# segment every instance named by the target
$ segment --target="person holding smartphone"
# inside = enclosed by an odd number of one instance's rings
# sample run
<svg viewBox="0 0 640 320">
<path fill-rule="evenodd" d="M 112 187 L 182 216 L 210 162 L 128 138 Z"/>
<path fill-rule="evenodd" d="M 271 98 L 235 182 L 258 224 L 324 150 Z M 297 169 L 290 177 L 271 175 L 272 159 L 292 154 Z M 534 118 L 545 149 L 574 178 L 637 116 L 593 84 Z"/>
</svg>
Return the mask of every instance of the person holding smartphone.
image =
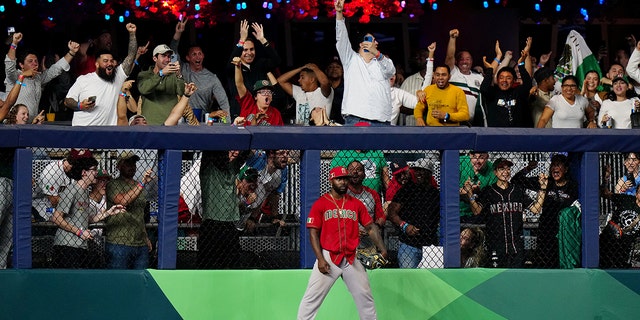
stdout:
<svg viewBox="0 0 640 320">
<path fill-rule="evenodd" d="M 353 125 L 359 122 L 366 122 L 373 126 L 380 125 L 390 125 L 392 109 L 391 92 L 389 81 L 396 72 L 393 61 L 389 58 L 384 56 L 378 49 L 378 43 L 373 34 L 369 33 L 364 35 L 359 43 L 357 52 L 353 50 L 346 27 L 343 13 L 344 7 L 344 0 L 337 0 L 335 4 L 336 16 L 336 47 L 344 69 L 344 82 L 345 86 L 342 104 L 342 113 L 346 125 Z"/>
<path fill-rule="evenodd" d="M 178 103 L 178 98 L 184 94 L 184 81 L 181 76 L 180 71 L 181 66 L 179 61 L 172 61 L 172 56 L 174 56 L 174 51 L 164 43 L 155 47 L 153 51 L 153 60 L 155 64 L 146 71 L 140 72 L 137 79 L 138 87 L 142 101 L 142 115 L 146 118 L 149 125 L 162 125 L 169 115 L 174 106 Z"/>
<path fill-rule="evenodd" d="M 79 77 L 68 92 L 64 102 L 66 107 L 75 111 L 72 122 L 72 126 L 115 126 L 117 122 L 117 101 L 123 84 L 134 67 L 134 61 L 137 53 L 136 24 L 129 23 L 125 26 L 129 34 L 128 53 L 119 66 L 111 52 L 104 50 L 96 52 L 96 71 Z"/>
</svg>

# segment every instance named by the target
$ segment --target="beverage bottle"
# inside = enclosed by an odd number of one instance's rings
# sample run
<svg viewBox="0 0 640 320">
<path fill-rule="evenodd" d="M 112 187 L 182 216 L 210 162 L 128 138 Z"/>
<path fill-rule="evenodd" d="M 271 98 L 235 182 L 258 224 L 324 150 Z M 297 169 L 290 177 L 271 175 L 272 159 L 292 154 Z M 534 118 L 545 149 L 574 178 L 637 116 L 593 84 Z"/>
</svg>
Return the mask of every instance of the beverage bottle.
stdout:
<svg viewBox="0 0 640 320">
<path fill-rule="evenodd" d="M 51 207 L 47 207 L 49 208 L 46 208 L 45 217 L 47 221 L 51 221 L 52 220 L 52 216 L 55 209 Z"/>
<path fill-rule="evenodd" d="M 498 266 L 498 261 L 497 252 L 494 250 L 492 253 L 491 257 L 492 265 L 493 268 L 497 268 Z"/>
</svg>

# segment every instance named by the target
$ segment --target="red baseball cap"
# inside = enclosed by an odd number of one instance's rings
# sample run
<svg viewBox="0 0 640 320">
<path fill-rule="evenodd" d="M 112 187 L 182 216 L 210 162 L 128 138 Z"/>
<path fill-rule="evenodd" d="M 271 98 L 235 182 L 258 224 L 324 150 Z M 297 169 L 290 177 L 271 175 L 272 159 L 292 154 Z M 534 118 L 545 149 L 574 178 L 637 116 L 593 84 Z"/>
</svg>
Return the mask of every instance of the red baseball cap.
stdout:
<svg viewBox="0 0 640 320">
<path fill-rule="evenodd" d="M 335 178 L 344 177 L 350 177 L 350 175 L 345 167 L 339 166 L 332 168 L 329 173 L 329 180 L 331 180 Z"/>
<path fill-rule="evenodd" d="M 88 149 L 80 149 L 72 148 L 70 152 L 69 157 L 71 159 L 90 158 L 92 157 L 92 154 L 90 150 Z"/>
</svg>

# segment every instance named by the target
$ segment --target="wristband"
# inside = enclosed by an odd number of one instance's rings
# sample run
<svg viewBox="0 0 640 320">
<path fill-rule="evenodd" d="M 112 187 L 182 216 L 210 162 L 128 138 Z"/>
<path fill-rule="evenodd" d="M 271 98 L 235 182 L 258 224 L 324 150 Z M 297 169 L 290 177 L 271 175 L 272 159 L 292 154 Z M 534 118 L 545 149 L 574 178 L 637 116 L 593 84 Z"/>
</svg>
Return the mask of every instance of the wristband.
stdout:
<svg viewBox="0 0 640 320">
<path fill-rule="evenodd" d="M 16 50 L 17 49 L 17 45 L 12 43 L 10 44 L 10 48 Z"/>
<path fill-rule="evenodd" d="M 470 203 L 472 201 L 476 201 L 476 200 L 478 196 L 477 194 L 473 194 L 469 199 Z"/>
<path fill-rule="evenodd" d="M 270 44 L 269 40 L 268 42 L 267 40 L 263 45 L 264 47 L 268 47 Z"/>
<path fill-rule="evenodd" d="M 77 110 L 82 110 L 81 107 L 81 102 L 79 101 L 77 105 Z"/>
<path fill-rule="evenodd" d="M 137 65 L 139 65 L 138 60 L 134 60 L 134 64 Z"/>
<path fill-rule="evenodd" d="M 545 66 L 541 64 L 538 64 L 537 66 L 538 68 L 542 68 Z"/>
<path fill-rule="evenodd" d="M 164 77 L 163 71 L 161 70 L 159 70 L 159 75 L 160 77 Z"/>
<path fill-rule="evenodd" d="M 82 229 L 84 228 L 80 228 L 76 233 L 77 236 L 81 238 L 82 235 L 84 230 Z"/>
<path fill-rule="evenodd" d="M 444 118 L 444 122 L 447 122 L 450 118 L 450 114 L 448 113 L 446 113 Z"/>
<path fill-rule="evenodd" d="M 19 80 L 18 79 L 15 83 L 15 84 L 23 86 L 26 86 L 24 83 Z"/>
<path fill-rule="evenodd" d="M 127 94 L 121 91 L 119 94 L 119 96 L 126 98 L 127 96 Z"/>
<path fill-rule="evenodd" d="M 494 58 L 493 61 L 497 62 L 499 65 L 501 62 L 498 58 Z"/>
<path fill-rule="evenodd" d="M 23 74 L 20 74 L 18 77 L 18 81 L 23 82 L 23 81 L 25 77 Z"/>
<path fill-rule="evenodd" d="M 409 224 L 405 222 L 406 223 L 402 226 L 402 230 L 404 234 L 405 233 L 406 235 L 406 231 L 409 225 Z"/>
<path fill-rule="evenodd" d="M 379 60 L 382 55 L 380 51 L 378 51 L 378 54 L 374 57 Z"/>
<path fill-rule="evenodd" d="M 517 66 L 522 66 L 526 63 L 523 62 L 521 62 L 517 64 L 519 65 Z"/>
<path fill-rule="evenodd" d="M 245 42 L 246 41 L 239 40 L 236 46 L 240 48 L 243 48 L 243 46 Z"/>
<path fill-rule="evenodd" d="M 138 185 L 136 185 L 142 189 L 145 187 L 145 184 L 141 182 L 138 182 Z"/>
<path fill-rule="evenodd" d="M 74 55 L 76 54 L 74 54 L 70 51 L 67 53 L 72 57 L 76 56 Z"/>
<path fill-rule="evenodd" d="M 426 61 L 434 61 L 434 58 L 427 58 Z"/>
<path fill-rule="evenodd" d="M 188 98 L 190 98 L 191 95 L 189 94 L 190 95 L 186 94 L 184 94 L 182 95 Z"/>
<path fill-rule="evenodd" d="M 545 191 L 548 189 L 544 188 L 540 188 L 542 189 L 539 189 L 539 191 Z"/>
</svg>

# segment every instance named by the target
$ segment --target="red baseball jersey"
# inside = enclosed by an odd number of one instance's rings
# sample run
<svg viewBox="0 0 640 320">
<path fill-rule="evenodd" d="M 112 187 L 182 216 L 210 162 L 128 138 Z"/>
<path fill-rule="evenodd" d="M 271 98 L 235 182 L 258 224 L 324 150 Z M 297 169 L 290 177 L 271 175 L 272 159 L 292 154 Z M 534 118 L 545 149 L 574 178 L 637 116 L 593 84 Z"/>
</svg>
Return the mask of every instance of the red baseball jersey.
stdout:
<svg viewBox="0 0 640 320">
<path fill-rule="evenodd" d="M 333 199 L 329 193 L 322 196 L 313 204 L 307 220 L 306 228 L 314 228 L 320 230 L 320 243 L 322 248 L 330 252 L 331 259 L 337 266 L 344 256 L 350 264 L 353 264 L 355 257 L 355 252 L 359 242 L 359 224 L 366 226 L 374 222 L 362 202 L 346 193 L 342 199 L 338 200 Z"/>
</svg>

